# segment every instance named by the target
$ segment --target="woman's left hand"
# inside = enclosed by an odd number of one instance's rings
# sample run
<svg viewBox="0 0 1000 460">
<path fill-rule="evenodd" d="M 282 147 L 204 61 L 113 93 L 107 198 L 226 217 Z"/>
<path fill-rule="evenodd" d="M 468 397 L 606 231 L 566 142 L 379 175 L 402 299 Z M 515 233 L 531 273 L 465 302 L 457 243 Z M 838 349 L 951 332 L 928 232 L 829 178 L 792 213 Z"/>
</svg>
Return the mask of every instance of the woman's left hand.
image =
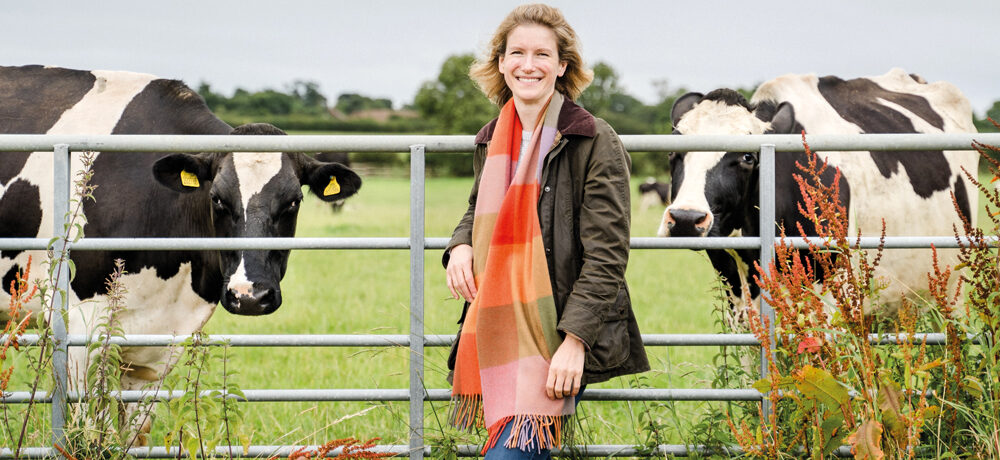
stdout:
<svg viewBox="0 0 1000 460">
<path fill-rule="evenodd" d="M 580 392 L 585 355 L 584 343 L 576 336 L 567 332 L 565 338 L 552 357 L 546 383 L 546 394 L 551 399 L 561 399 L 568 396 L 575 396 Z"/>
</svg>

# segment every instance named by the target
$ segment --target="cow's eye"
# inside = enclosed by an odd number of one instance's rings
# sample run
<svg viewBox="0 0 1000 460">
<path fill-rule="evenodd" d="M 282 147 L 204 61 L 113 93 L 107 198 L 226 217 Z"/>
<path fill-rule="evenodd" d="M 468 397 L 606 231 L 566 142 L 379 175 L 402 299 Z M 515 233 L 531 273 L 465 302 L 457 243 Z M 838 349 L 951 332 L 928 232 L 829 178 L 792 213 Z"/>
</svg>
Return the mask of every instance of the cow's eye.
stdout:
<svg viewBox="0 0 1000 460">
<path fill-rule="evenodd" d="M 748 166 L 753 166 L 756 162 L 756 156 L 752 153 L 747 152 L 749 153 L 744 153 L 741 159 L 742 164 Z"/>
<path fill-rule="evenodd" d="M 297 199 L 291 201 L 285 205 L 281 212 L 282 215 L 294 214 L 299 208 L 300 203 L 301 199 Z"/>
<path fill-rule="evenodd" d="M 221 197 L 217 196 L 212 196 L 212 202 L 214 210 L 218 213 L 228 213 L 230 210 L 228 205 Z"/>
</svg>

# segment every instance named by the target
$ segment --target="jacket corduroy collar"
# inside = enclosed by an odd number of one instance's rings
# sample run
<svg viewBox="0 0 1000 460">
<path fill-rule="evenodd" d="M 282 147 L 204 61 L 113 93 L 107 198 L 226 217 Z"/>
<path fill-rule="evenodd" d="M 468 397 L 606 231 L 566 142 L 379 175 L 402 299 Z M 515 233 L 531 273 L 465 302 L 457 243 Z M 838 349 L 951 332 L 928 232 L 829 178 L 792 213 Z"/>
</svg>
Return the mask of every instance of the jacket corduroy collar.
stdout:
<svg viewBox="0 0 1000 460">
<path fill-rule="evenodd" d="M 593 115 L 575 103 L 566 96 L 564 100 L 559 117 L 557 129 L 563 137 L 573 135 L 589 137 L 594 137 L 596 133 L 596 128 Z M 477 135 L 475 141 L 476 144 L 485 144 L 491 140 L 497 121 L 496 117 L 481 129 Z"/>
</svg>

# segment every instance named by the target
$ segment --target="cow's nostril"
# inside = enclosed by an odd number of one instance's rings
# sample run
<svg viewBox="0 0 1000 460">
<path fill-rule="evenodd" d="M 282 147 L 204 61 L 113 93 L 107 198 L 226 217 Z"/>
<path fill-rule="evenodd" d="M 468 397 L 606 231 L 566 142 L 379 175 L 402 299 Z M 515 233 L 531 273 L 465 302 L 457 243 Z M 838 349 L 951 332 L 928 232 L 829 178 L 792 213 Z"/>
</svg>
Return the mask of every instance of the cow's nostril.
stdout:
<svg viewBox="0 0 1000 460">
<path fill-rule="evenodd" d="M 225 293 L 225 299 L 224 304 L 232 309 L 239 309 L 239 299 L 235 292 L 227 289 Z"/>
<path fill-rule="evenodd" d="M 274 289 L 269 288 L 258 294 L 259 303 L 262 309 L 266 310 L 273 306 L 277 299 L 276 293 Z"/>
<path fill-rule="evenodd" d="M 708 213 L 700 211 L 687 209 L 669 209 L 668 214 L 672 223 L 668 221 L 668 226 L 671 230 L 671 234 L 675 236 L 702 236 L 706 229 L 709 218 Z"/>
</svg>

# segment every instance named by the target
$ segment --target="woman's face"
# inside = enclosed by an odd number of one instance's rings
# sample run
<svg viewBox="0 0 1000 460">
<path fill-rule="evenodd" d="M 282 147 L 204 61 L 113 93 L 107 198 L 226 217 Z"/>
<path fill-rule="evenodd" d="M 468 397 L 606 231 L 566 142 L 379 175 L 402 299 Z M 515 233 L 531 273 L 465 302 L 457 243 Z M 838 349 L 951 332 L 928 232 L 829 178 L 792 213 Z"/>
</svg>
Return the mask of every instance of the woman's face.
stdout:
<svg viewBox="0 0 1000 460">
<path fill-rule="evenodd" d="M 559 60 L 557 43 L 555 33 L 548 27 L 536 24 L 524 24 L 516 27 L 508 34 L 506 50 L 499 60 L 499 70 L 504 76 L 507 86 L 511 89 L 515 102 L 519 105 L 527 105 L 544 104 L 554 91 L 557 78 L 563 76 L 567 63 Z"/>
</svg>

